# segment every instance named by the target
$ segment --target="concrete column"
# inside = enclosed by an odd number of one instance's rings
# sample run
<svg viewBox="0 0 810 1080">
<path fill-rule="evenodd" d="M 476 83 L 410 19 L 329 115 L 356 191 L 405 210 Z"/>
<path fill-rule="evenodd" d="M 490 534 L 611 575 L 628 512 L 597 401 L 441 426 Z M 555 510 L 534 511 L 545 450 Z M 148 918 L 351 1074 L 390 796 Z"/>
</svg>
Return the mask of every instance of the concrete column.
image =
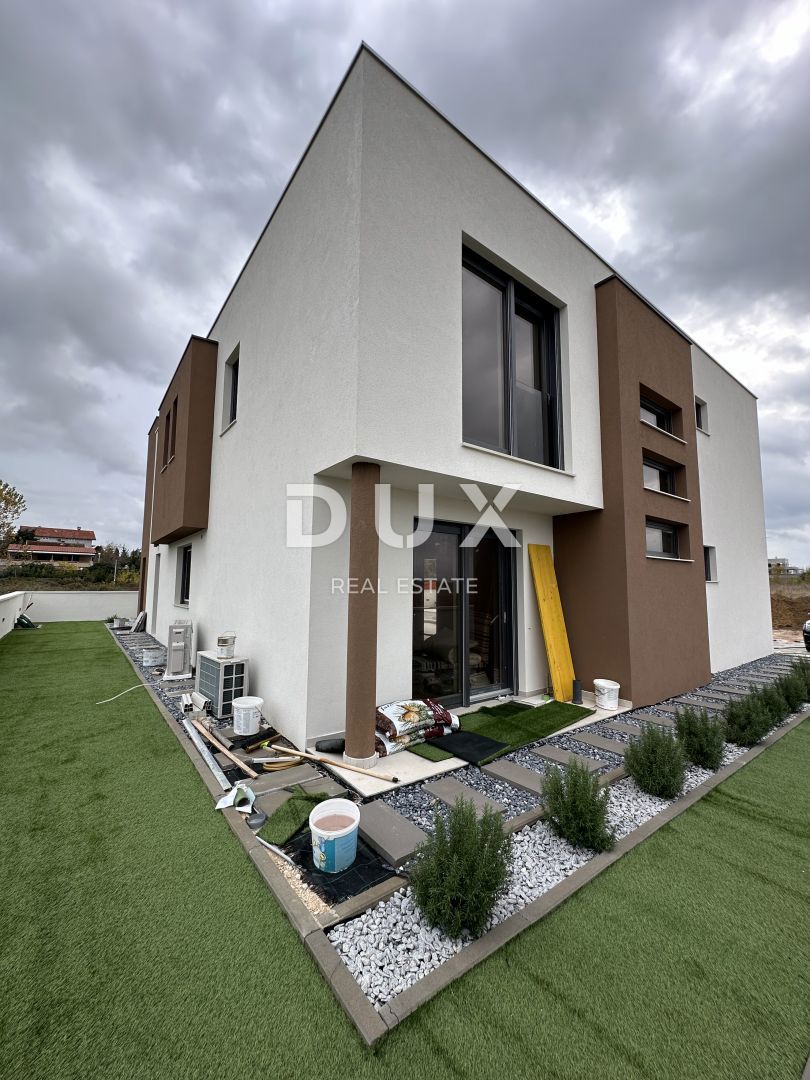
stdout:
<svg viewBox="0 0 810 1080">
<path fill-rule="evenodd" d="M 380 465 L 368 462 L 357 462 L 352 465 L 350 530 L 347 660 L 345 761 L 363 767 L 370 767 L 378 760 L 374 747 L 376 692 L 379 541 L 375 521 L 375 487 L 380 478 Z"/>
</svg>

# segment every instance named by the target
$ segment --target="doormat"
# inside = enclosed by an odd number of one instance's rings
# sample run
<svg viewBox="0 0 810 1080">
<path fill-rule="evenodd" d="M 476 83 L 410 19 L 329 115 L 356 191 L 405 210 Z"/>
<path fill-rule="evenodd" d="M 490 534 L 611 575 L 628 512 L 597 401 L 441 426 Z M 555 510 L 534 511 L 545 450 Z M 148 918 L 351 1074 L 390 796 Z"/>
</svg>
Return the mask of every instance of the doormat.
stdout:
<svg viewBox="0 0 810 1080">
<path fill-rule="evenodd" d="M 357 854 L 355 861 L 349 868 L 336 874 L 323 872 L 315 869 L 313 864 L 311 834 L 307 825 L 282 849 L 289 856 L 300 870 L 304 883 L 314 891 L 323 901 L 332 906 L 358 895 L 370 888 L 395 876 L 397 872 L 385 862 L 362 838 L 358 837 Z"/>
</svg>

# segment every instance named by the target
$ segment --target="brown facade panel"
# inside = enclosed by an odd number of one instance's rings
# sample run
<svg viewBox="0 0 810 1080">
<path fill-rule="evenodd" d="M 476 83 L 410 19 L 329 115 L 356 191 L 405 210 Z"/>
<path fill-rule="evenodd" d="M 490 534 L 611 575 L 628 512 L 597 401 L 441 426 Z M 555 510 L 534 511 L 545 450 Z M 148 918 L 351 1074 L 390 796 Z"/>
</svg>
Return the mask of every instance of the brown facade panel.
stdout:
<svg viewBox="0 0 810 1080">
<path fill-rule="evenodd" d="M 156 423 L 158 432 L 154 489 L 151 518 L 151 544 L 170 543 L 207 527 L 209 501 L 213 422 L 217 361 L 217 342 L 192 337 L 165 394 Z"/>
<path fill-rule="evenodd" d="M 649 704 L 709 680 L 710 668 L 690 343 L 624 284 L 614 277 L 596 288 L 604 510 L 554 518 L 555 560 L 577 677 L 589 688 L 595 677 L 614 678 L 622 684 L 622 694 L 638 705 Z M 679 559 L 651 558 L 647 555 L 646 520 L 673 525 L 679 541 Z M 644 460 L 656 461 L 670 470 L 674 486 L 673 494 L 644 487 Z M 662 409 L 669 431 L 641 420 L 642 397 Z"/>
</svg>

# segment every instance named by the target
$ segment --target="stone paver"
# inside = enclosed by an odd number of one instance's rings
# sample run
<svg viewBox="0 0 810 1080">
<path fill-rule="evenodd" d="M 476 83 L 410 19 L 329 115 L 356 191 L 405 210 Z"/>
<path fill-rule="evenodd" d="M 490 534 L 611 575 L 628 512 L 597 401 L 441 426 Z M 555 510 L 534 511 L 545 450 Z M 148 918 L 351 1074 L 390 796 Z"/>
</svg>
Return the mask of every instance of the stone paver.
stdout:
<svg viewBox="0 0 810 1080">
<path fill-rule="evenodd" d="M 544 781 L 542 775 L 508 760 L 499 760 L 482 767 L 483 772 L 507 783 L 536 795 L 542 794 Z"/>
<path fill-rule="evenodd" d="M 740 689 L 733 686 L 723 686 L 717 688 L 718 692 L 734 698 L 743 698 L 748 696 L 749 691 Z"/>
<path fill-rule="evenodd" d="M 396 868 L 409 859 L 420 845 L 427 839 L 426 834 L 408 819 L 381 800 L 376 800 L 360 805 L 360 835 L 389 863 Z"/>
<path fill-rule="evenodd" d="M 542 758 L 564 765 L 568 763 L 569 759 L 574 758 L 580 765 L 584 765 L 590 772 L 594 772 L 604 767 L 608 763 L 551 745 L 545 745 L 528 748 L 530 752 Z M 571 737 L 575 736 L 580 740 L 580 734 L 572 733 Z"/>
<path fill-rule="evenodd" d="M 719 703 L 711 704 L 705 700 L 685 695 L 674 699 L 678 703 L 699 710 L 704 709 L 709 712 L 725 712 L 725 706 Z"/>
<path fill-rule="evenodd" d="M 470 801 L 474 804 L 478 816 L 482 815 L 485 807 L 488 806 L 497 812 L 505 812 L 505 807 L 474 789 L 452 778 L 445 777 L 422 785 L 424 789 L 429 794 L 451 806 L 460 798 Z"/>
<path fill-rule="evenodd" d="M 597 734 L 583 733 L 579 731 L 574 731 L 570 737 L 589 746 L 623 756 L 627 749 L 628 744 L 619 741 L 606 738 Z"/>
<path fill-rule="evenodd" d="M 310 765 L 305 764 L 287 769 L 266 773 L 261 773 L 258 778 L 250 781 L 250 785 L 255 794 L 258 795 L 288 787 L 295 784 L 304 784 L 316 779 L 325 780 L 320 772 Z"/>
<path fill-rule="evenodd" d="M 676 725 L 673 716 L 661 716 L 653 714 L 637 714 L 637 719 L 643 724 L 650 724 L 669 729 L 674 729 Z"/>
<path fill-rule="evenodd" d="M 269 816 L 290 798 L 290 792 L 282 790 L 276 790 L 255 798 L 254 808 L 263 812 Z"/>
<path fill-rule="evenodd" d="M 641 733 L 637 726 L 620 721 L 614 721 L 604 726 L 604 729 L 611 732 L 616 732 L 621 734 L 628 735 L 633 738 L 638 738 Z"/>
</svg>

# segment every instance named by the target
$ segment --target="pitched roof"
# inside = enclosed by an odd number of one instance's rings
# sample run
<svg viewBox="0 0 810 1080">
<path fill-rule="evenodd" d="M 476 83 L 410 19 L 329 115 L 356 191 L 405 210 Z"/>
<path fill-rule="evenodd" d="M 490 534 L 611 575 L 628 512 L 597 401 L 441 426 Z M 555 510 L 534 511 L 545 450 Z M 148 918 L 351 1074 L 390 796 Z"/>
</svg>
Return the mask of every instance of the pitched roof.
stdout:
<svg viewBox="0 0 810 1080">
<path fill-rule="evenodd" d="M 86 540 L 96 540 L 96 534 L 92 530 L 37 527 L 34 531 L 34 537 L 39 538 L 65 539 Z"/>
<path fill-rule="evenodd" d="M 84 546 L 75 546 L 63 544 L 34 543 L 32 544 L 11 544 L 8 548 L 8 553 L 20 553 L 53 554 L 57 555 L 70 554 L 83 555 L 94 558 L 96 554 L 93 548 Z"/>
</svg>

